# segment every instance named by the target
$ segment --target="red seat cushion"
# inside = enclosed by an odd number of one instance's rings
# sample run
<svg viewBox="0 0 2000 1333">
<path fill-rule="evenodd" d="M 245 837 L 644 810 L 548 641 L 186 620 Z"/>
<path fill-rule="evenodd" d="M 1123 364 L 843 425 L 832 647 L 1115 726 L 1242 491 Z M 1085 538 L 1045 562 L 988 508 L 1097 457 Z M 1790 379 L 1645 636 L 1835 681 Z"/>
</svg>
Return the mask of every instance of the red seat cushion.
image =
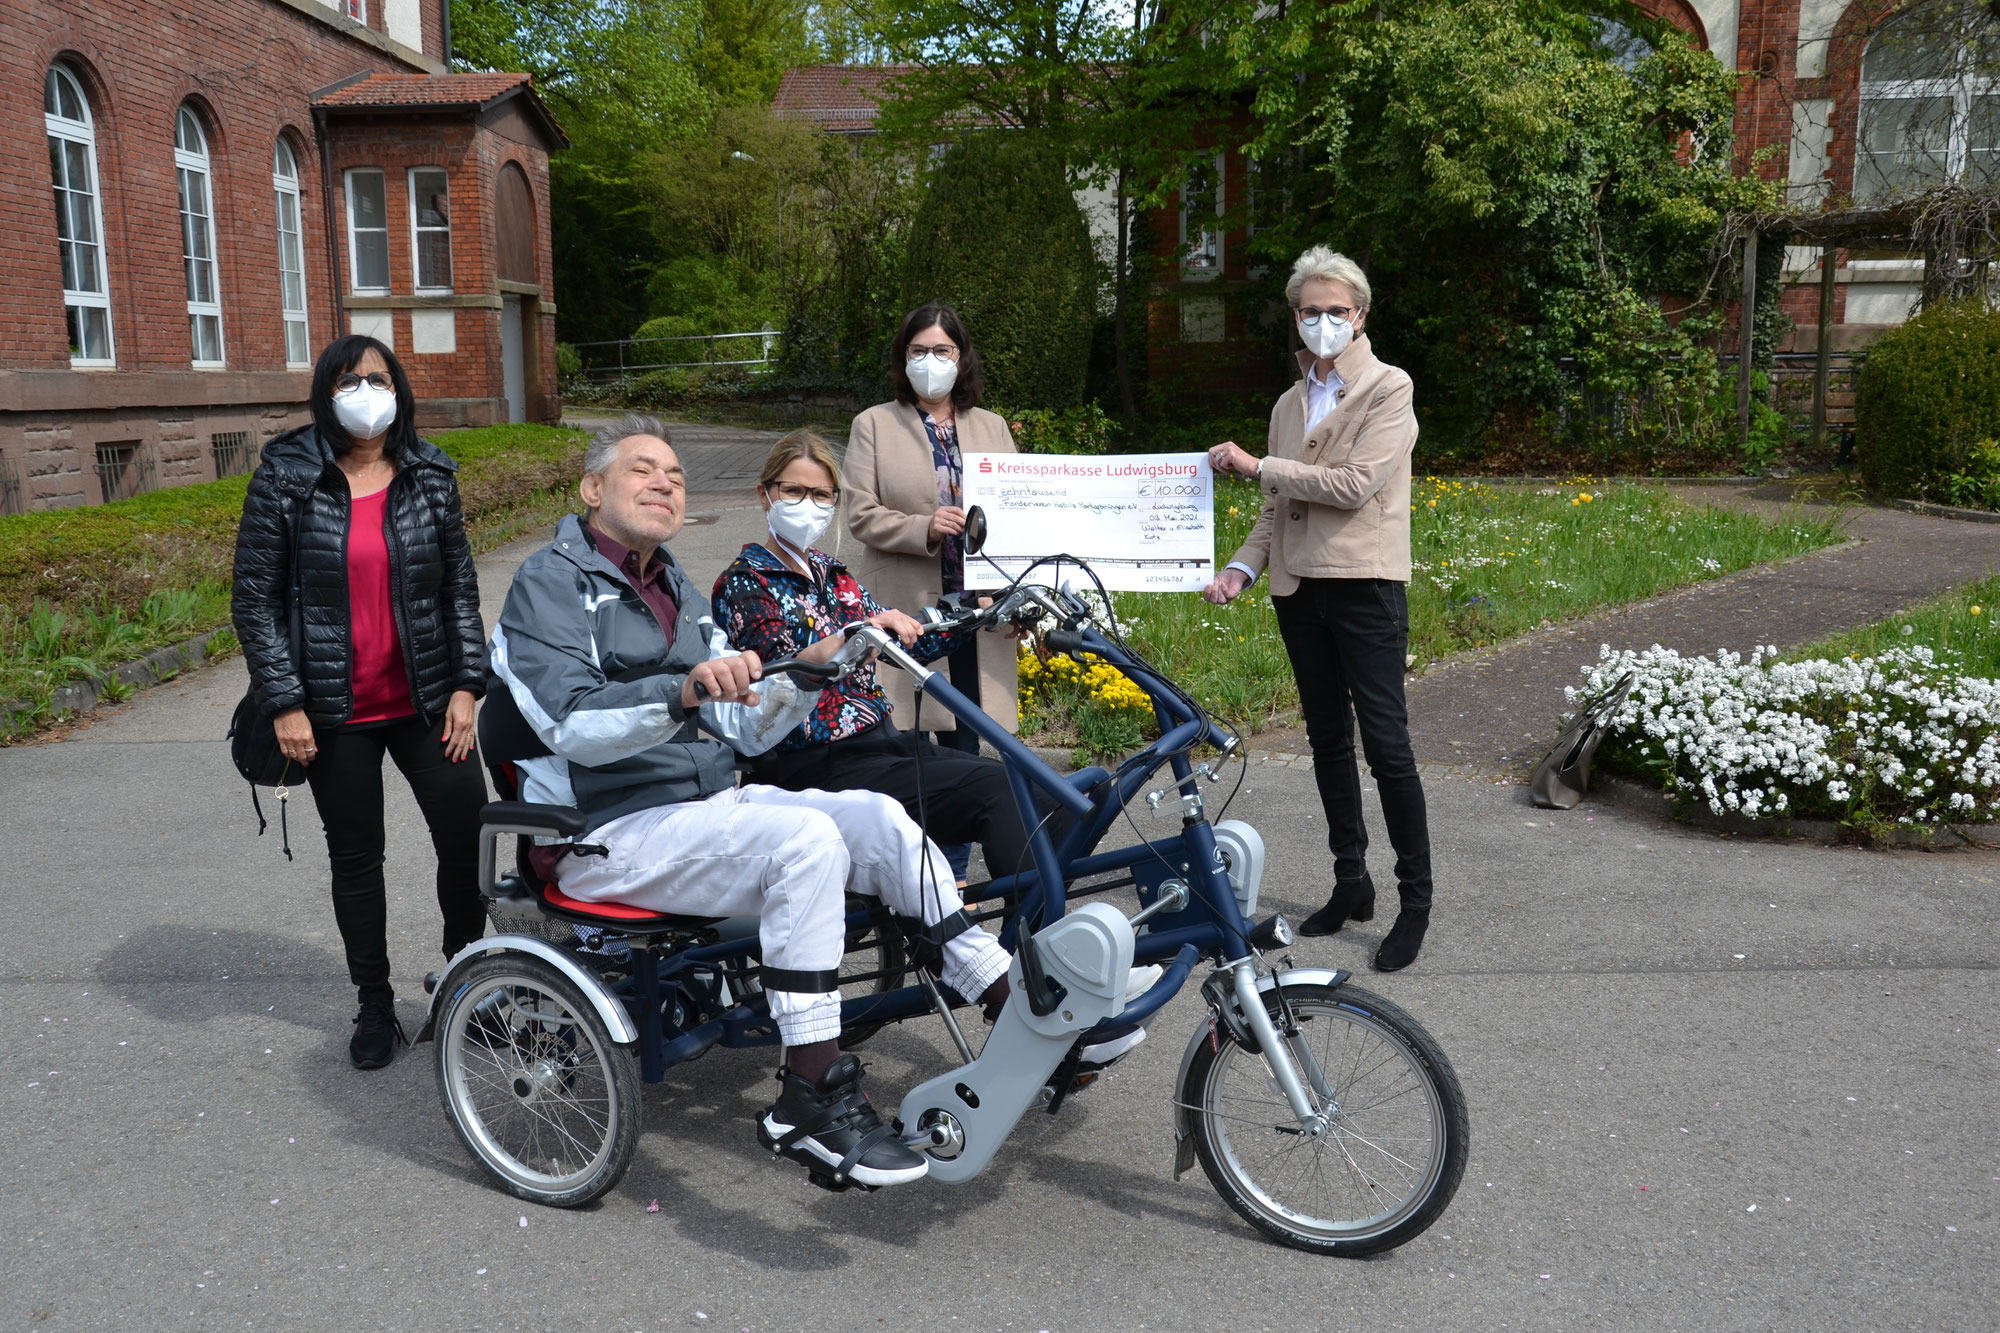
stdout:
<svg viewBox="0 0 2000 1333">
<path fill-rule="evenodd" d="M 665 920 L 668 915 L 616 902 L 593 902 L 575 899 L 563 893 L 552 884 L 543 888 L 543 895 L 549 906 L 563 910 L 617 921 L 646 922 Z"/>
</svg>

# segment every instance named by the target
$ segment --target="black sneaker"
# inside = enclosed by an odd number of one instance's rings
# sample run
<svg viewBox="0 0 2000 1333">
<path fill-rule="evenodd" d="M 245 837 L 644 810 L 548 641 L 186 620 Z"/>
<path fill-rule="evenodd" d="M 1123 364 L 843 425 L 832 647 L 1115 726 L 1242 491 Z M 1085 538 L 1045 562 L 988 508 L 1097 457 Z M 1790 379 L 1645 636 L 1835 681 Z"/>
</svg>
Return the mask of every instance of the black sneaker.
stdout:
<svg viewBox="0 0 2000 1333">
<path fill-rule="evenodd" d="M 859 1086 L 863 1068 L 856 1057 L 848 1053 L 836 1059 L 818 1088 L 784 1070 L 779 1071 L 780 1097 L 760 1118 L 757 1140 L 768 1150 L 804 1164 L 815 1180 L 827 1182 L 837 1189 L 853 1183 L 870 1189 L 916 1180 L 928 1174 L 928 1159 L 904 1145 L 880 1118 Z"/>
<path fill-rule="evenodd" d="M 355 1031 L 350 1042 L 350 1056 L 356 1069 L 369 1070 L 385 1067 L 392 1061 L 396 1044 L 409 1044 L 395 1016 L 393 999 L 364 1000 L 354 1021 Z"/>
</svg>

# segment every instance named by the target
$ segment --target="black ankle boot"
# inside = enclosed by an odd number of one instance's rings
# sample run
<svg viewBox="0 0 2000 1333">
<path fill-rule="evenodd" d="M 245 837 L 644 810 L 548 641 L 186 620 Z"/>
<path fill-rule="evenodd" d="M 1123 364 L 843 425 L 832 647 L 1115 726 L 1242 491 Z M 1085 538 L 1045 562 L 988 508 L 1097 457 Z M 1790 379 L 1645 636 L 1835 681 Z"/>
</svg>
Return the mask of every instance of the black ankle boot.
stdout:
<svg viewBox="0 0 2000 1333">
<path fill-rule="evenodd" d="M 1427 930 L 1430 909 L 1426 906 L 1422 908 L 1403 907 L 1373 960 L 1373 969 L 1382 972 L 1395 972 L 1405 968 L 1417 958 Z"/>
<path fill-rule="evenodd" d="M 1370 877 L 1365 872 L 1358 879 L 1338 880 L 1327 904 L 1310 915 L 1298 927 L 1298 934 L 1309 936 L 1323 936 L 1338 933 L 1347 921 L 1366 922 L 1374 917 L 1375 890 Z"/>
</svg>

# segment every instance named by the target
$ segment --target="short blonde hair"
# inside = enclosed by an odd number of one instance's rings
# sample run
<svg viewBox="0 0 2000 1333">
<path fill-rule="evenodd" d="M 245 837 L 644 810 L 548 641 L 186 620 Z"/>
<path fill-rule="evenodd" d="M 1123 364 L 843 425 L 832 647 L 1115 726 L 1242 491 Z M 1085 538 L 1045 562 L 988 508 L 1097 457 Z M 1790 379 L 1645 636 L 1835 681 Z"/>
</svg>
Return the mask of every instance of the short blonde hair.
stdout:
<svg viewBox="0 0 2000 1333">
<path fill-rule="evenodd" d="M 1295 262 L 1285 289 L 1287 303 L 1295 308 L 1299 305 L 1303 287 L 1308 281 L 1319 280 L 1339 283 L 1353 290 L 1360 309 L 1370 308 L 1372 296 L 1368 279 L 1359 265 L 1349 258 L 1320 244 L 1305 250 Z"/>
</svg>

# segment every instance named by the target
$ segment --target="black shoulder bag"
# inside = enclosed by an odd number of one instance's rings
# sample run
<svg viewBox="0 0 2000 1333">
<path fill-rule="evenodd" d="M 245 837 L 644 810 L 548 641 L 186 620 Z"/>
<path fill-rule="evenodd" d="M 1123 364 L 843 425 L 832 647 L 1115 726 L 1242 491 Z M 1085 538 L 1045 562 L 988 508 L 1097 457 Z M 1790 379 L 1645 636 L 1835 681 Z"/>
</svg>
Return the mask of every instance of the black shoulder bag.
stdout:
<svg viewBox="0 0 2000 1333">
<path fill-rule="evenodd" d="M 282 848 L 288 860 L 294 860 L 289 844 L 287 808 L 295 764 L 281 752 L 275 733 L 273 717 L 266 714 L 256 699 L 254 681 L 236 707 L 227 735 L 233 763 L 250 786 L 253 808 L 259 822 L 258 837 L 268 828 L 256 790 L 259 785 L 272 787 L 280 810 Z M 303 498 L 295 508 L 293 519 L 288 626 L 288 646 L 296 673 L 303 683 L 303 631 L 298 564 L 301 525 L 306 502 Z"/>
</svg>

